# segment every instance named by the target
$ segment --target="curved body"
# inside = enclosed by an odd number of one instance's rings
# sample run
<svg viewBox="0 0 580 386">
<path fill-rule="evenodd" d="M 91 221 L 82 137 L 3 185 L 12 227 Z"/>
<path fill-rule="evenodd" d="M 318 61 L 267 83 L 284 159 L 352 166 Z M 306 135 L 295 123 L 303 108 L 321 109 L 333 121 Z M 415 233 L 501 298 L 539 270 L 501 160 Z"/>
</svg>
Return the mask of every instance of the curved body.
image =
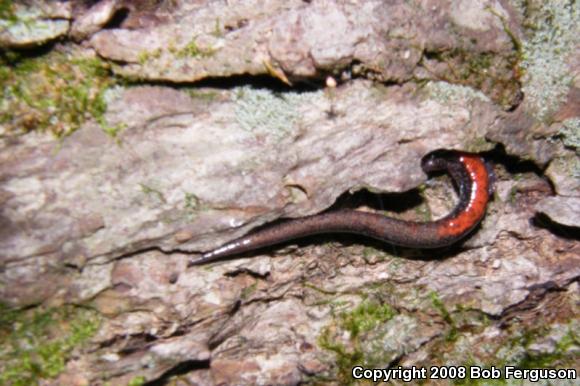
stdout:
<svg viewBox="0 0 580 386">
<path fill-rule="evenodd" d="M 450 174 L 458 188 L 459 202 L 450 214 L 438 220 L 429 222 L 417 222 L 400 220 L 379 214 L 350 210 L 341 210 L 290 220 L 250 234 L 233 241 L 190 261 L 189 266 L 207 263 L 222 258 L 314 234 L 342 232 L 360 234 L 396 245 L 417 248 L 435 248 L 447 246 L 460 240 L 476 227 L 485 215 L 486 208 L 492 192 L 492 171 L 479 155 L 461 152 L 438 152 L 423 158 L 421 167 L 426 173 L 443 170 Z"/>
</svg>

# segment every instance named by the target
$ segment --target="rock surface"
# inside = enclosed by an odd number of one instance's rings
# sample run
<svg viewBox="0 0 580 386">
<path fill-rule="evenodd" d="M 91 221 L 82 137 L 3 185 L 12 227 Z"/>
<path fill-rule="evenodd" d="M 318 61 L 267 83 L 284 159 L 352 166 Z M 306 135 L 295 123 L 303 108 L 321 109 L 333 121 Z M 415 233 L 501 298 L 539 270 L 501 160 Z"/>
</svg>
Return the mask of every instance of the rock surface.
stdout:
<svg viewBox="0 0 580 386">
<path fill-rule="evenodd" d="M 39 2 L 35 1 L 30 6 L 26 6 L 17 2 L 5 2 L 2 6 L 0 21 L 0 47 L 5 49 L 18 48 L 28 48 L 40 45 L 66 35 L 69 29 L 71 16 L 72 3 L 68 2 L 63 3 L 59 2 Z"/>
<path fill-rule="evenodd" d="M 506 2 L 490 1 L 442 3 L 438 1 L 416 3 L 372 1 L 356 2 L 314 1 L 256 1 L 237 2 L 225 7 L 218 1 L 185 6 L 173 10 L 170 19 L 135 30 L 122 29 L 101 31 L 91 39 L 91 44 L 100 55 L 122 63 L 117 69 L 118 74 L 146 80 L 195 81 L 205 78 L 249 74 L 272 74 L 286 82 L 307 78 L 319 78 L 325 74 L 332 73 L 345 77 L 364 75 L 385 82 L 402 82 L 414 79 L 448 79 L 455 83 L 475 85 L 505 106 L 513 106 L 519 100 L 519 86 L 511 74 L 516 54 L 510 34 L 521 35 L 513 9 Z"/>
<path fill-rule="evenodd" d="M 580 227 L 578 220 L 580 217 L 580 197 L 549 197 L 537 203 L 536 210 L 544 213 L 550 217 L 554 221 L 560 224 L 572 227 Z"/>
<path fill-rule="evenodd" d="M 451 364 L 517 365 L 552 357 L 552 367 L 579 366 L 571 353 L 578 349 L 578 279 L 580 275 L 580 246 L 577 238 L 554 225 L 577 228 L 580 193 L 578 149 L 578 78 L 551 85 L 558 106 L 539 110 L 533 85 L 541 84 L 539 62 L 532 54 L 546 49 L 523 25 L 550 11 L 561 27 L 552 36 L 571 43 L 563 24 L 579 14 L 568 4 L 542 5 L 503 1 L 402 2 L 274 1 L 264 2 L 174 2 L 170 5 L 138 8 L 124 1 L 103 1 L 75 12 L 70 36 L 84 53 L 94 51 L 114 63 L 115 74 L 141 82 L 112 87 L 106 92 L 107 111 L 60 141 L 40 132 L 0 137 L 0 301 L 12 307 L 82 305 L 96 311 L 103 321 L 88 345 L 74 353 L 60 374 L 50 376 L 52 384 L 124 384 L 157 380 L 185 384 L 256 384 L 343 383 L 351 381 L 349 368 L 357 364 L 372 367 Z M 189 258 L 275 220 L 319 213 L 336 203 L 415 220 L 439 218 L 453 208 L 455 193 L 446 176 L 429 178 L 420 169 L 420 158 L 438 148 L 483 152 L 495 164 L 495 197 L 481 226 L 464 243 L 444 250 L 416 252 L 353 236 L 333 235 L 310 238 L 206 266 L 185 268 Z M 579 60 L 572 54 L 561 59 L 569 74 L 578 74 Z M 338 87 L 318 86 L 327 74 L 334 74 Z M 114 29 L 109 23 L 122 11 L 129 14 Z M 530 70 L 523 79 L 511 70 L 525 66 Z M 308 81 L 307 85 L 281 86 L 276 79 L 289 83 Z M 519 49 L 527 52 L 527 61 L 518 64 Z M 548 225 L 541 221 L 540 212 L 552 219 Z M 270 75 L 269 82 L 253 75 Z M 198 84 L 187 83 L 217 77 Z"/>
</svg>

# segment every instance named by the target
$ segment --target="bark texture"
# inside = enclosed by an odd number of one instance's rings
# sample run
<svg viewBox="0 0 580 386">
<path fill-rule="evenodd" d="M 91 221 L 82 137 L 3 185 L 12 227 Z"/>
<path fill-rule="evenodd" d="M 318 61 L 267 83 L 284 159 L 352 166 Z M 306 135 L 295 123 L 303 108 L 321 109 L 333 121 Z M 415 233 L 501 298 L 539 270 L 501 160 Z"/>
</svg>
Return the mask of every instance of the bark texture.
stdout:
<svg viewBox="0 0 580 386">
<path fill-rule="evenodd" d="M 255 1 L 137 2 L 105 0 L 91 3 L 65 2 L 49 7 L 39 2 L 15 6 L 0 33 L 0 47 L 20 49 L 60 39 L 52 49 L 79 57 L 100 57 L 116 81 L 102 93 L 107 109 L 83 119 L 77 131 L 60 140 L 43 131 L 15 132 L 4 119 L 0 142 L 0 301 L 6 309 L 87 308 L 98 325 L 82 345 L 70 345 L 59 372 L 47 373 L 46 384 L 137 384 L 148 381 L 184 385 L 344 384 L 352 381 L 349 368 L 358 364 L 368 367 L 451 365 L 578 367 L 578 308 L 580 188 L 580 97 L 577 4 L 507 1 Z M 423 252 L 397 248 L 361 238 L 339 235 L 308 239 L 223 262 L 186 269 L 187 260 L 272 221 L 318 213 L 336 202 L 414 220 L 443 217 L 454 205 L 454 190 L 445 177 L 427 178 L 420 169 L 420 157 L 438 148 L 486 152 L 496 171 L 495 197 L 481 226 L 467 241 L 449 249 Z M 10 373 L 22 359 L 4 340 L 0 372 Z M 46 28 L 22 30 L 20 23 L 50 23 L 51 35 Z M 17 94 L 5 87 L 5 100 L 17 101 Z M 22 125 L 22 114 L 12 116 L 12 126 Z"/>
</svg>

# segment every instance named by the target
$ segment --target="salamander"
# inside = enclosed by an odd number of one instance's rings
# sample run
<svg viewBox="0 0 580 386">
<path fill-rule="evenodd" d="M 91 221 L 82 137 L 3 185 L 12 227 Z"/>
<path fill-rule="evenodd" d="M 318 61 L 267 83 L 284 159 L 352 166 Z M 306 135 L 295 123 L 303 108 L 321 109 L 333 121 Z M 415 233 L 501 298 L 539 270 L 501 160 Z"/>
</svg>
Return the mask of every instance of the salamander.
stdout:
<svg viewBox="0 0 580 386">
<path fill-rule="evenodd" d="M 436 151 L 424 157 L 421 162 L 422 169 L 427 173 L 438 171 L 446 171 L 452 178 L 457 188 L 459 200 L 454 209 L 446 216 L 435 221 L 423 222 L 407 221 L 386 216 L 381 214 L 345 209 L 289 220 L 243 236 L 189 261 L 188 266 L 204 264 L 229 256 L 235 255 L 306 236 L 325 233 L 354 233 L 377 239 L 399 246 L 425 249 L 445 247 L 455 243 L 467 236 L 480 222 L 484 217 L 487 205 L 493 192 L 493 171 L 480 155 L 455 151 Z"/>
</svg>

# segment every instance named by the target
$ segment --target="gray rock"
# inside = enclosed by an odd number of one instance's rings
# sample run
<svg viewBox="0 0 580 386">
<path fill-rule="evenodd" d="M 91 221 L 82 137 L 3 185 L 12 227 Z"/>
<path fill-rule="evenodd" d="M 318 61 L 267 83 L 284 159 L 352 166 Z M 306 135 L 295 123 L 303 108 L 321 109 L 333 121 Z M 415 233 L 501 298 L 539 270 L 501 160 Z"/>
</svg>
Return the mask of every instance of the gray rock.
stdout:
<svg viewBox="0 0 580 386">
<path fill-rule="evenodd" d="M 106 120 L 112 124 L 122 123 L 128 128 L 120 135 L 118 147 L 99 127 L 90 125 L 71 136 L 55 154 L 52 143 L 34 136 L 23 137 L 17 146 L 4 144 L 10 152 L 3 152 L 2 172 L 6 182 L 1 186 L 4 198 L 3 215 L 12 225 L 2 239 L 2 249 L 10 254 L 6 261 L 13 263 L 48 253 L 57 253 L 69 263 L 81 256 L 90 264 L 106 261 L 117 256 L 153 247 L 194 251 L 206 250 L 263 223 L 281 217 L 295 217 L 318 212 L 330 206 L 341 193 L 366 187 L 376 191 L 394 192 L 409 190 L 426 179 L 419 166 L 419 158 L 436 148 L 462 148 L 475 135 L 484 135 L 487 125 L 494 120 L 494 110 L 475 101 L 472 109 L 482 111 L 478 122 L 467 122 L 468 110 L 458 105 L 450 106 L 419 96 L 414 97 L 405 89 L 390 89 L 391 99 L 384 99 L 381 89 L 372 89 L 367 82 L 355 82 L 334 92 L 332 97 L 321 92 L 275 94 L 270 91 L 245 87 L 215 95 L 216 101 L 194 100 L 185 93 L 164 88 L 142 87 L 124 90 L 109 106 Z M 431 131 L 439 132 L 438 137 L 429 137 Z M 36 219 L 32 225 L 25 220 L 31 217 Z M 22 232 L 9 233 L 17 226 Z"/>
<path fill-rule="evenodd" d="M 7 2 L 9 9 L 5 10 L 8 14 L 0 18 L 0 48 L 17 49 L 34 47 L 56 39 L 66 35 L 69 29 L 71 16 L 72 2 L 53 2 L 47 3 L 41 2 L 27 6 L 22 4 Z"/>
<path fill-rule="evenodd" d="M 73 39 L 80 41 L 88 37 L 102 29 L 111 19 L 119 8 L 120 2 L 116 0 L 103 0 L 105 1 L 100 1 L 93 5 L 90 9 L 83 13 L 77 18 L 74 21 L 71 28 L 70 35 Z"/>
<path fill-rule="evenodd" d="M 514 83 L 509 65 L 515 54 L 511 36 L 505 32 L 506 25 L 515 36 L 520 34 L 513 10 L 504 2 L 481 1 L 472 6 L 466 1 L 449 4 L 433 1 L 413 5 L 404 2 L 386 3 L 381 1 L 353 2 L 318 1 L 307 2 L 294 1 L 286 2 L 260 2 L 259 13 L 253 2 L 233 3 L 227 7 L 215 2 L 195 6 L 182 4 L 173 10 L 172 17 L 151 27 L 137 30 L 117 29 L 102 31 L 91 38 L 91 44 L 100 55 L 123 64 L 115 69 L 121 75 L 141 79 L 180 82 L 243 74 L 271 74 L 286 82 L 311 77 L 320 78 L 329 73 L 350 72 L 349 68 L 354 62 L 353 73 L 374 78 L 381 81 L 402 82 L 413 78 L 438 79 L 454 79 L 457 74 L 453 66 L 471 66 L 467 75 L 452 81 L 476 86 L 506 105 L 512 105 L 518 100 L 518 86 Z M 468 19 L 463 14 L 468 9 Z M 480 53 L 487 53 L 483 60 Z"/>
<path fill-rule="evenodd" d="M 536 206 L 536 210 L 545 214 L 552 220 L 560 224 L 573 227 L 580 227 L 580 197 L 548 197 L 539 202 Z"/>
</svg>

